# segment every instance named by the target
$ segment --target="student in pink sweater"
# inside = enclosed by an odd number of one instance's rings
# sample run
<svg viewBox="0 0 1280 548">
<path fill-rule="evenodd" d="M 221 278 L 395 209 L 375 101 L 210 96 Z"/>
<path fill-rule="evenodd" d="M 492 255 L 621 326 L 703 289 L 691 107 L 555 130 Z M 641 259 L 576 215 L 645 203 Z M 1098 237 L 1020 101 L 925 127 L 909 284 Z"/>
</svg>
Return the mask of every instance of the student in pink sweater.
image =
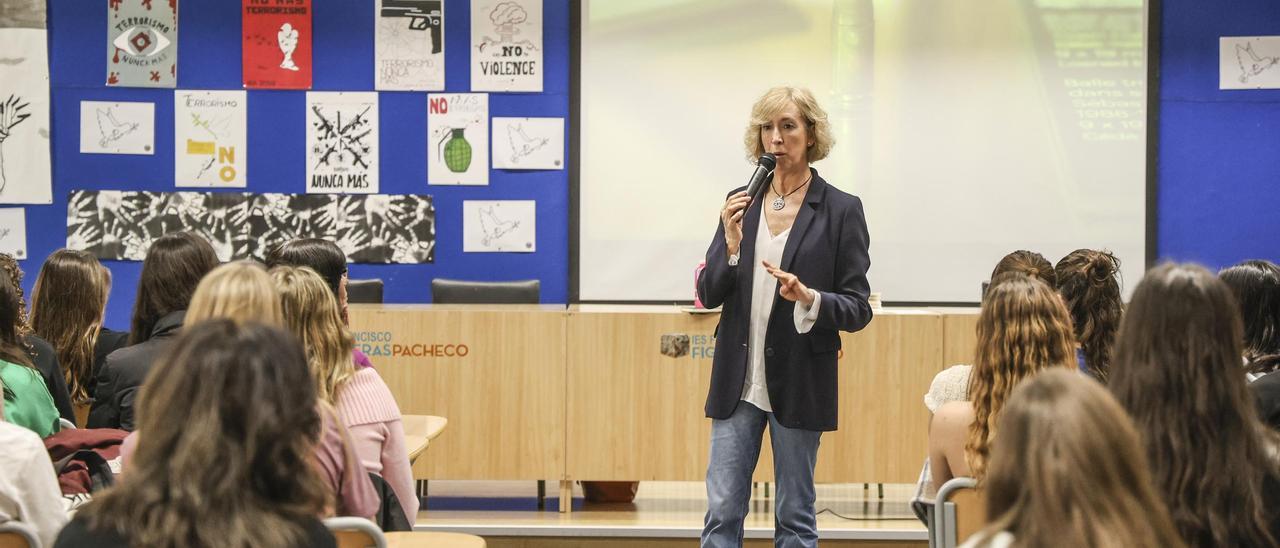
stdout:
<svg viewBox="0 0 1280 548">
<path fill-rule="evenodd" d="M 285 323 L 304 344 L 319 398 L 332 404 L 349 431 L 357 453 L 366 470 L 381 476 L 395 493 L 409 522 L 414 524 L 419 505 L 410 468 L 400 411 L 392 394 L 375 369 L 367 367 L 357 368 L 352 355 L 354 340 L 342 321 L 336 301 L 322 278 L 308 267 L 276 266 L 269 271 L 280 294 Z"/>
</svg>

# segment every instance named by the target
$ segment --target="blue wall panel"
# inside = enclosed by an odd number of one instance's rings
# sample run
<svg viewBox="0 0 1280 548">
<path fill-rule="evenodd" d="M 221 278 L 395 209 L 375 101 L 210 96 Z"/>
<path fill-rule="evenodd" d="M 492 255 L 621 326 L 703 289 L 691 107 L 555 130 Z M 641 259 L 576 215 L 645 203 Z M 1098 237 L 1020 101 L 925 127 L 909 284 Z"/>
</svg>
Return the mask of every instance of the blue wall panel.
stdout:
<svg viewBox="0 0 1280 548">
<path fill-rule="evenodd" d="M 380 193 L 433 195 L 437 212 L 435 264 L 425 265 L 351 265 L 351 278 L 382 278 L 386 283 L 385 300 L 398 303 L 430 302 L 429 280 L 436 277 L 488 280 L 540 278 L 543 302 L 564 303 L 567 297 L 568 263 L 568 171 L 491 171 L 489 187 L 427 186 L 426 92 L 380 92 Z M 29 292 L 43 258 L 65 243 L 67 192 L 79 189 L 177 191 L 173 184 L 173 90 L 105 87 L 107 1 L 103 0 L 49 0 L 54 196 L 53 205 L 27 207 L 29 260 L 22 262 Z M 305 193 L 305 91 L 252 90 L 248 92 L 248 192 Z M 178 89 L 241 89 L 241 21 L 239 0 L 180 0 Z M 374 7 L 370 0 L 313 0 L 314 91 L 372 91 L 373 85 Z M 83 155 L 79 153 L 79 102 L 85 100 L 147 101 L 156 103 L 155 156 Z M 569 117 L 569 5 L 567 0 L 544 1 L 544 93 L 490 94 L 490 116 Z M 537 253 L 462 253 L 462 200 L 537 200 Z M 470 3 L 462 0 L 445 0 L 446 92 L 470 92 Z M 115 277 L 106 323 L 114 328 L 127 329 L 141 263 L 107 262 Z"/>
</svg>

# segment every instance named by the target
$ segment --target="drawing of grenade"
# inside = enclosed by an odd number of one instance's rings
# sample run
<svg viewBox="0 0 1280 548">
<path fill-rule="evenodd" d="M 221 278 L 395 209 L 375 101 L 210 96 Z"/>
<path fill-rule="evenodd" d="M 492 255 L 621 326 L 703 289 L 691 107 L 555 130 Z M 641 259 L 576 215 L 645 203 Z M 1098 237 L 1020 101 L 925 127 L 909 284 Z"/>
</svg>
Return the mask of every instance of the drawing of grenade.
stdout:
<svg viewBox="0 0 1280 548">
<path fill-rule="evenodd" d="M 472 147 L 466 139 L 464 134 L 465 128 L 445 128 L 445 136 L 441 139 L 438 148 L 442 146 L 445 163 L 449 170 L 456 173 L 466 172 L 472 160 Z"/>
</svg>

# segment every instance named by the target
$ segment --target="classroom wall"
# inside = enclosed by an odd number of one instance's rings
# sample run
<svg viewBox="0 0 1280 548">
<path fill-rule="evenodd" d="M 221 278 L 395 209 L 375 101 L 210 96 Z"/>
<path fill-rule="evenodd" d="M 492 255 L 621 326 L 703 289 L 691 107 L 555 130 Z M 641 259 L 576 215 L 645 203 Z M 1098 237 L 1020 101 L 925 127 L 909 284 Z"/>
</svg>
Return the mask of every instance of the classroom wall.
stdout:
<svg viewBox="0 0 1280 548">
<path fill-rule="evenodd" d="M 1226 3 L 1191 0 L 1162 0 L 1160 56 L 1158 190 L 1158 255 L 1161 260 L 1196 261 L 1215 269 L 1250 258 L 1280 259 L 1280 129 L 1280 90 L 1219 90 L 1218 36 L 1280 35 L 1280 3 L 1269 0 L 1238 0 Z"/>
<path fill-rule="evenodd" d="M 387 303 L 430 302 L 430 279 L 437 277 L 483 280 L 541 279 L 542 302 L 566 303 L 568 272 L 568 171 L 491 171 L 488 187 L 427 186 L 426 181 L 426 92 L 380 92 L 381 193 L 433 195 L 436 212 L 436 263 L 419 265 L 350 265 L 351 278 L 383 278 Z M 106 0 L 48 0 L 48 16 L 52 110 L 53 205 L 27 207 L 28 260 L 22 262 L 28 293 L 45 256 L 65 244 L 67 192 L 80 189 L 178 191 L 173 182 L 173 89 L 106 88 Z M 305 193 L 305 91 L 249 90 L 248 95 L 248 192 Z M 180 0 L 179 9 L 178 89 L 242 89 L 240 0 Z M 373 91 L 374 1 L 313 0 L 314 91 Z M 544 0 L 544 93 L 490 93 L 490 116 L 569 117 L 569 1 Z M 149 156 L 79 154 L 79 102 L 83 100 L 144 101 L 156 103 L 155 155 Z M 462 200 L 537 200 L 536 253 L 462 253 Z M 469 1 L 445 0 L 446 92 L 470 92 L 469 41 L 471 30 Z M 107 314 L 107 325 L 121 330 L 128 327 L 141 262 L 107 261 L 115 277 Z"/>
</svg>

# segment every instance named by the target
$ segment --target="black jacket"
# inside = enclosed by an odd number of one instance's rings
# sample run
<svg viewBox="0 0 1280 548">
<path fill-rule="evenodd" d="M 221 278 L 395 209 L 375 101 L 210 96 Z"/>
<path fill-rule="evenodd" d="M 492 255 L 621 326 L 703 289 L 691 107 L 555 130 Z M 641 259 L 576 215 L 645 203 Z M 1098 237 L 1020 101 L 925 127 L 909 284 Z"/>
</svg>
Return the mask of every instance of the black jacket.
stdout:
<svg viewBox="0 0 1280 548">
<path fill-rule="evenodd" d="M 165 315 L 156 321 L 150 338 L 139 344 L 123 348 L 108 355 L 105 362 L 97 373 L 95 381 L 94 400 L 87 422 L 87 428 L 116 428 L 128 431 L 134 430 L 136 425 L 134 411 L 138 391 L 160 353 L 167 348 L 182 326 L 185 311 L 176 311 Z"/>
<path fill-rule="evenodd" d="M 794 304 L 775 293 L 764 346 L 766 377 L 770 401 L 776 417 L 784 427 L 827 432 L 837 428 L 837 357 L 841 344 L 838 331 L 859 331 L 872 320 L 866 274 L 870 264 L 868 252 L 869 240 L 861 200 L 829 185 L 815 171 L 784 248 L 780 268 L 797 276 L 802 283 L 821 294 L 819 313 L 813 328 L 806 334 L 797 333 L 793 322 Z M 706 255 L 706 266 L 698 282 L 699 299 L 708 307 L 723 306 L 717 333 L 710 388 L 705 409 L 708 418 L 728 419 L 740 401 L 747 371 L 749 328 L 755 256 L 754 242 L 761 218 L 761 202 L 759 198 L 749 206 L 742 222 L 744 234 L 738 266 L 729 266 L 723 225 L 719 226 Z"/>
<path fill-rule="evenodd" d="M 52 397 L 60 416 L 72 423 L 76 422 L 74 410 L 66 383 L 64 374 L 60 367 L 56 353 L 51 344 L 34 334 L 30 334 L 24 338 L 24 350 L 43 379 Z"/>
<path fill-rule="evenodd" d="M 103 327 L 100 332 L 94 348 L 94 358 L 90 372 L 90 379 L 96 379 L 98 374 L 106 360 L 107 356 L 119 349 L 128 346 L 129 332 L 116 331 Z M 95 395 L 96 387 L 95 382 L 90 382 L 88 388 L 90 398 Z"/>
</svg>

